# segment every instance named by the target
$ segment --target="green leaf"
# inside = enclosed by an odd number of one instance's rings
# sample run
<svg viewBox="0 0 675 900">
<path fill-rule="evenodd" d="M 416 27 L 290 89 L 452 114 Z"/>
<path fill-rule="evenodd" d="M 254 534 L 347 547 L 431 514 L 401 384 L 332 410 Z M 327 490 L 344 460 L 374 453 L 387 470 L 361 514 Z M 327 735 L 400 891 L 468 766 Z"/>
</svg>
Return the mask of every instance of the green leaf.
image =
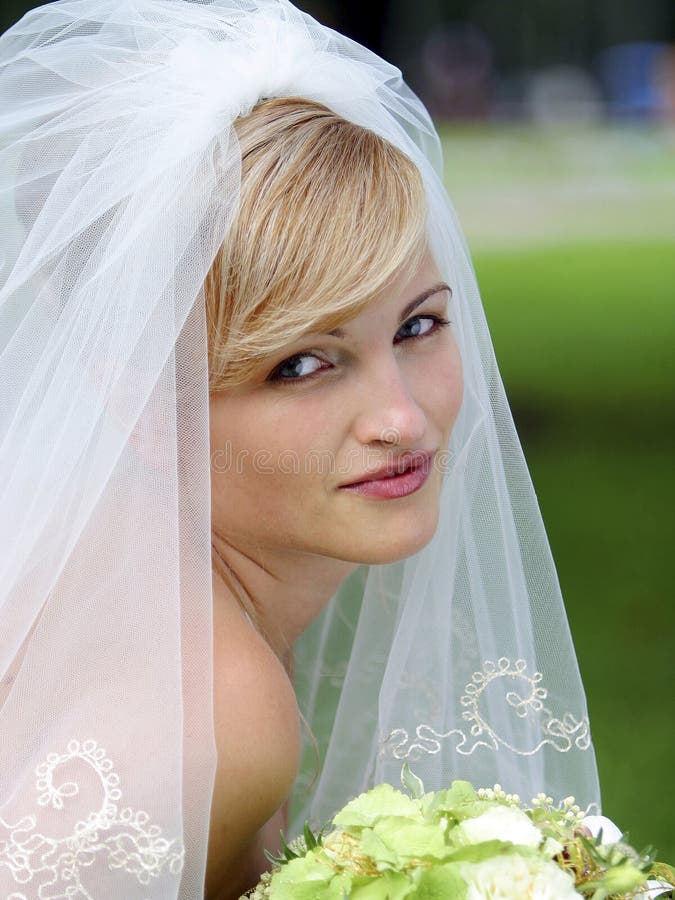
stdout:
<svg viewBox="0 0 675 900">
<path fill-rule="evenodd" d="M 307 850 L 313 850 L 321 844 L 321 831 L 316 836 L 312 831 L 308 822 L 305 822 L 303 829 L 303 834 Z"/>
<path fill-rule="evenodd" d="M 420 804 L 388 784 L 384 783 L 350 801 L 333 819 L 334 825 L 347 829 L 371 826 L 382 819 L 391 816 L 395 816 L 421 819 Z"/>
<path fill-rule="evenodd" d="M 416 891 L 412 896 L 417 900 L 464 900 L 467 893 L 467 886 L 460 874 L 458 865 L 451 865 L 437 866 L 424 870 L 419 878 Z"/>
<path fill-rule="evenodd" d="M 329 888 L 335 874 L 334 869 L 320 851 L 309 851 L 306 856 L 293 859 L 272 875 L 270 895 L 273 900 L 317 900 L 328 896 L 325 892 Z"/>
<path fill-rule="evenodd" d="M 457 807 L 472 803 L 478 800 L 478 796 L 471 783 L 466 781 L 457 780 L 452 782 L 450 789 L 438 792 L 439 794 L 444 795 L 446 803 L 448 803 L 453 807 Z"/>
<path fill-rule="evenodd" d="M 584 884 L 584 889 L 604 892 L 608 895 L 632 893 L 636 889 L 645 885 L 646 877 L 642 870 L 628 861 L 607 870 L 598 879 Z"/>
<path fill-rule="evenodd" d="M 300 855 L 290 848 L 287 843 L 284 836 L 283 831 L 280 831 L 280 838 L 282 846 L 282 852 L 285 859 L 289 861 L 293 859 L 298 858 Z"/>
<path fill-rule="evenodd" d="M 465 846 L 450 852 L 447 857 L 453 862 L 479 863 L 501 855 L 512 855 L 531 856 L 535 854 L 527 848 L 520 847 L 509 842 L 504 842 L 497 839 Z"/>
<path fill-rule="evenodd" d="M 400 860 L 398 854 L 372 829 L 364 829 L 361 835 L 361 851 L 372 859 L 379 870 L 383 871 L 389 868 L 393 868 L 400 867 Z"/>
<path fill-rule="evenodd" d="M 425 795 L 422 802 L 423 812 L 426 816 L 434 816 L 438 818 L 444 815 L 453 821 L 460 821 L 465 818 L 477 816 L 492 804 L 486 801 L 479 799 L 471 784 L 464 781 L 455 781 L 449 789 L 442 790 Z"/>
<path fill-rule="evenodd" d="M 409 897 L 415 896 L 413 892 L 413 887 L 408 876 L 403 873 L 390 871 L 377 878 L 364 879 L 359 885 L 360 879 L 354 881 L 354 885 L 349 896 L 350 900 L 404 900 Z"/>
<path fill-rule="evenodd" d="M 373 829 L 374 834 L 384 843 L 390 852 L 394 854 L 399 864 L 416 859 L 431 859 L 444 860 L 452 853 L 452 849 L 447 845 L 443 828 L 437 823 L 418 823 L 403 819 L 393 817 L 389 817 L 377 823 Z M 364 836 L 364 852 L 365 850 L 365 834 Z"/>
<path fill-rule="evenodd" d="M 326 892 L 320 895 L 320 899 L 317 895 L 317 900 L 344 900 L 353 896 L 353 892 L 352 888 L 353 884 L 353 877 L 347 873 L 341 873 L 334 876 Z"/>
<path fill-rule="evenodd" d="M 422 780 L 412 772 L 407 762 L 402 766 L 401 778 L 401 782 L 403 786 L 413 798 L 418 800 L 421 799 L 425 792 Z"/>
<path fill-rule="evenodd" d="M 264 855 L 273 866 L 278 867 L 282 866 L 292 859 L 302 856 L 307 851 L 307 846 L 303 847 L 301 839 L 296 839 L 293 843 L 297 849 L 295 849 L 287 844 L 283 831 L 280 831 L 280 838 L 282 847 L 282 851 L 279 855 L 275 855 L 266 849 L 263 850 Z"/>
</svg>

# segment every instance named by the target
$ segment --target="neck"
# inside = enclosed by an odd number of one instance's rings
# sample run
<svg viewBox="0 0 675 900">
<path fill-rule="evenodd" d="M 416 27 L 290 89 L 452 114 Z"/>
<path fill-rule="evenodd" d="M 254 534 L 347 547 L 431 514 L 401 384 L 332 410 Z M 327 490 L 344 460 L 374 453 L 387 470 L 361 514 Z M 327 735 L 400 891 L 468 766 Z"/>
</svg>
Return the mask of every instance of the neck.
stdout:
<svg viewBox="0 0 675 900">
<path fill-rule="evenodd" d="M 293 643 L 306 629 L 321 611 L 345 579 L 356 568 L 356 564 L 311 554 L 294 552 L 285 548 L 279 550 L 256 548 L 254 552 L 235 547 L 224 537 L 214 533 L 212 537 L 212 565 L 221 591 L 238 601 L 280 658 L 285 658 Z"/>
</svg>

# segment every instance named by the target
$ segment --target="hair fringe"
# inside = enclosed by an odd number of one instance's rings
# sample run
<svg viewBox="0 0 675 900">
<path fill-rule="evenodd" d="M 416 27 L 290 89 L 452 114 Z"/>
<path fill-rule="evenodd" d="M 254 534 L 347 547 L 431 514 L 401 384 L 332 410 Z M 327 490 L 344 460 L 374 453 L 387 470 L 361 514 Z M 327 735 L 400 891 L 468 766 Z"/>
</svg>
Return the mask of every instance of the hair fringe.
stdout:
<svg viewBox="0 0 675 900">
<path fill-rule="evenodd" d="M 205 282 L 211 391 L 223 390 L 245 381 L 263 361 L 309 331 L 327 331 L 347 322 L 403 271 L 420 263 L 426 241 L 426 201 L 421 175 L 408 156 L 371 131 L 346 120 L 320 104 L 296 97 L 263 101 L 235 125 L 242 153 L 241 197 L 238 212 Z"/>
</svg>

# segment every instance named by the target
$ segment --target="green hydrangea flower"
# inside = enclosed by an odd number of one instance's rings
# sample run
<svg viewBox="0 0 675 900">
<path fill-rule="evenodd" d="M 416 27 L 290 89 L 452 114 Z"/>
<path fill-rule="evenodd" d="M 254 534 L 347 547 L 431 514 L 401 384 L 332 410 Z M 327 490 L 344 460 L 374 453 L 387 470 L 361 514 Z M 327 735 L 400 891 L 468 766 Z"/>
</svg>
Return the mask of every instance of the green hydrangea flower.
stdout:
<svg viewBox="0 0 675 900">
<path fill-rule="evenodd" d="M 517 796 L 508 794 L 498 785 L 477 792 L 468 782 L 456 781 L 447 789 L 426 794 L 421 781 L 405 766 L 401 779 L 409 794 L 384 783 L 350 801 L 333 819 L 331 832 L 314 835 L 307 827 L 302 839 L 283 846 L 283 856 L 273 859 L 275 870 L 264 877 L 247 900 L 534 900 L 559 900 L 576 897 L 592 900 L 632 900 L 645 887 L 647 875 L 667 870 L 654 865 L 650 856 L 640 855 L 622 842 L 604 846 L 580 825 L 583 814 L 570 796 L 555 807 L 551 798 L 539 795 L 526 810 Z"/>
</svg>

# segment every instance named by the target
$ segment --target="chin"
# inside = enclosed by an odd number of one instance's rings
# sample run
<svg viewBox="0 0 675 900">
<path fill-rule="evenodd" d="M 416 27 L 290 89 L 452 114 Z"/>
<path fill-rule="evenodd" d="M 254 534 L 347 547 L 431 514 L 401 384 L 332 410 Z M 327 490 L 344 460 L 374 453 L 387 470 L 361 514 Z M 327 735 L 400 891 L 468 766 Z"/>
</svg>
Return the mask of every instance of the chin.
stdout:
<svg viewBox="0 0 675 900">
<path fill-rule="evenodd" d="M 414 555 L 425 547 L 432 539 L 437 530 L 438 520 L 438 509 L 434 515 L 426 515 L 423 521 L 419 521 L 412 525 L 410 519 L 406 522 L 402 523 L 400 528 L 393 527 L 385 529 L 376 536 L 372 533 L 359 535 L 359 543 L 357 555 L 352 561 L 362 564 L 381 565 L 398 562 Z"/>
</svg>

